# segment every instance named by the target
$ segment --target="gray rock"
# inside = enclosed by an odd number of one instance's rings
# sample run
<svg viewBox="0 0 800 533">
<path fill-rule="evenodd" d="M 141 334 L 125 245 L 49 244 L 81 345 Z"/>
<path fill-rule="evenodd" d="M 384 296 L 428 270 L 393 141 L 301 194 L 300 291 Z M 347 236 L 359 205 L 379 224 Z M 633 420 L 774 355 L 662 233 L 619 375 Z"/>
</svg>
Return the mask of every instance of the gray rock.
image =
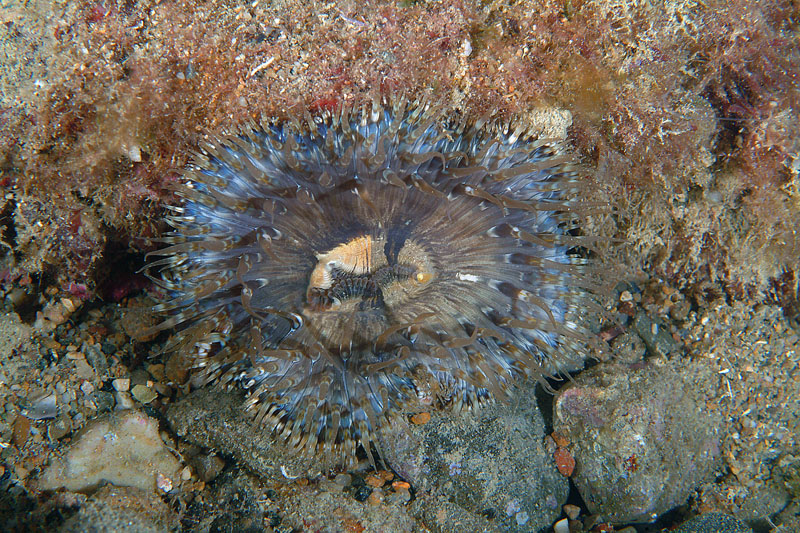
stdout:
<svg viewBox="0 0 800 533">
<path fill-rule="evenodd" d="M 715 512 L 711 512 L 693 518 L 680 525 L 673 533 L 752 533 L 753 530 L 744 523 L 732 516 L 723 513 Z"/>
<path fill-rule="evenodd" d="M 620 363 L 629 364 L 635 364 L 641 362 L 644 358 L 646 351 L 646 346 L 640 337 L 633 332 L 629 330 L 613 340 L 612 347 L 616 356 L 615 360 Z"/>
<path fill-rule="evenodd" d="M 109 365 L 105 354 L 97 344 L 93 344 L 83 343 L 82 350 L 85 355 L 86 359 L 93 368 L 98 376 L 104 378 L 109 375 Z"/>
<path fill-rule="evenodd" d="M 631 326 L 632 328 L 644 342 L 651 356 L 665 356 L 678 350 L 679 346 L 672 336 L 668 325 L 660 319 L 652 319 L 645 313 L 640 311 L 636 316 Z"/>
<path fill-rule="evenodd" d="M 48 439 L 59 440 L 72 431 L 72 422 L 69 416 L 65 414 L 61 414 L 48 425 L 47 430 Z"/>
<path fill-rule="evenodd" d="M 459 413 L 434 413 L 429 423 L 396 428 L 382 444 L 386 461 L 417 490 L 418 498 L 414 511 L 428 527 L 436 531 L 463 531 L 464 524 L 469 524 L 477 530 L 534 531 L 550 526 L 559 515 L 568 493 L 568 481 L 558 473 L 551 455 L 545 451 L 543 441 L 545 434 L 544 422 L 536 404 L 531 384 L 520 388 L 508 402 L 491 404 L 471 412 Z"/>
<path fill-rule="evenodd" d="M 551 456 L 544 451 L 544 423 L 536 405 L 532 387 L 512 398 L 510 403 L 489 405 L 472 413 L 434 413 L 431 421 L 421 425 L 400 425 L 393 427 L 391 435 L 382 439 L 381 446 L 385 461 L 413 486 L 418 494 L 411 512 L 435 531 L 464 531 L 457 524 L 472 524 L 480 530 L 533 531 L 549 526 L 559 514 L 568 492 L 568 481 L 558 473 Z M 286 483 L 297 476 L 314 477 L 335 467 L 324 457 L 306 457 L 295 454 L 273 439 L 270 428 L 258 426 L 243 409 L 243 395 L 205 387 L 196 391 L 170 406 L 165 415 L 175 432 L 190 443 L 222 452 L 265 480 Z"/>
<path fill-rule="evenodd" d="M 226 392 L 212 386 L 195 391 L 171 405 L 167 410 L 166 417 L 176 434 L 190 443 L 217 451 L 234 458 L 237 462 L 263 478 L 275 482 L 289 482 L 298 477 L 316 477 L 321 473 L 335 468 L 336 464 L 332 458 L 302 456 L 285 447 L 272 436 L 272 428 L 257 424 L 252 416 L 244 410 L 244 392 Z"/>
<path fill-rule="evenodd" d="M 732 514 L 739 519 L 745 521 L 755 527 L 760 527 L 766 530 L 770 528 L 769 523 L 763 518 L 774 515 L 779 512 L 786 506 L 790 499 L 789 493 L 782 487 L 770 481 L 765 482 L 765 483 L 752 488 L 748 493 L 741 505 L 731 510 Z"/>
<path fill-rule="evenodd" d="M 658 360 L 637 368 L 619 365 L 601 364 L 575 378 L 575 382 L 561 390 L 554 404 L 554 430 L 570 439 L 570 451 L 578 463 L 573 478 L 590 511 L 613 523 L 648 522 L 670 509 L 685 502 L 691 491 L 712 475 L 720 452 L 720 436 L 721 420 L 699 409 L 690 382 L 673 367 L 678 365 Z"/>
<path fill-rule="evenodd" d="M 105 391 L 96 391 L 92 393 L 92 398 L 97 408 L 98 414 L 101 414 L 112 410 L 114 406 L 115 402 L 114 396 L 112 393 Z"/>
<path fill-rule="evenodd" d="M 206 483 L 210 482 L 220 474 L 225 466 L 225 462 L 220 457 L 216 455 L 207 454 L 203 453 L 191 459 L 190 463 L 194 468 L 197 475 L 200 480 Z"/>
</svg>

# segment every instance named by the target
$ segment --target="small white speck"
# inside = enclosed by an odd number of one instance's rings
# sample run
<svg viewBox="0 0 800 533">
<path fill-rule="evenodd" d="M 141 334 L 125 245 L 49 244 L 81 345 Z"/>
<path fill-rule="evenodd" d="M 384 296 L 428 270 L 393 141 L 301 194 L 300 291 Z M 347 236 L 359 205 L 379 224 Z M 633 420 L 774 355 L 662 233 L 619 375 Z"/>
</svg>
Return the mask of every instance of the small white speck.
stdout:
<svg viewBox="0 0 800 533">
<path fill-rule="evenodd" d="M 520 505 L 519 500 L 515 498 L 507 504 L 505 509 L 507 516 L 512 516 L 520 511 Z"/>
<path fill-rule="evenodd" d="M 456 475 L 461 474 L 462 470 L 460 461 L 456 461 L 449 464 L 449 475 L 452 476 Z"/>
<path fill-rule="evenodd" d="M 140 147 L 137 145 L 132 145 L 128 150 L 127 154 L 129 159 L 133 162 L 141 162 L 142 159 Z"/>
<path fill-rule="evenodd" d="M 480 280 L 480 278 L 479 277 L 472 274 L 463 274 L 459 272 L 456 274 L 456 278 L 461 281 L 465 281 L 476 282 Z"/>
<path fill-rule="evenodd" d="M 157 487 L 161 490 L 166 493 L 170 492 L 172 490 L 173 486 L 172 480 L 160 473 L 157 473 Z"/>
<path fill-rule="evenodd" d="M 275 60 L 274 56 L 271 56 L 265 61 L 258 65 L 249 73 L 248 77 L 251 77 L 263 69 L 271 65 L 274 61 Z"/>
<path fill-rule="evenodd" d="M 461 56 L 465 58 L 469 56 L 472 52 L 472 47 L 471 42 L 469 38 L 467 38 L 462 42 Z"/>
<path fill-rule="evenodd" d="M 284 465 L 283 466 L 282 464 L 280 469 L 285 478 L 290 479 L 296 479 L 300 477 L 299 475 L 297 476 L 293 476 L 289 474 Z"/>
</svg>

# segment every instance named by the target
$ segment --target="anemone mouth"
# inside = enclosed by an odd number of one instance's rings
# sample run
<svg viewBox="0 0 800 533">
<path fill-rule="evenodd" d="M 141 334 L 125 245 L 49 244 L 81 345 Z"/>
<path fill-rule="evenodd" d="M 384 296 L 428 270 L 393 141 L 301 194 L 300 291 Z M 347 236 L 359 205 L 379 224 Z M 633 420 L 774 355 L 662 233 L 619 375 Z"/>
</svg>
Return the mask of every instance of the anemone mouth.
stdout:
<svg viewBox="0 0 800 533">
<path fill-rule="evenodd" d="M 309 329 L 317 332 L 317 338 L 328 349 L 340 354 L 369 350 L 378 351 L 390 348 L 386 339 L 382 339 L 388 325 L 396 323 L 403 314 L 403 306 L 413 305 L 414 301 L 425 297 L 425 287 L 432 282 L 434 275 L 429 256 L 424 249 L 412 241 L 398 244 L 403 248 L 397 250 L 398 243 L 377 228 L 374 237 L 367 235 L 354 238 L 323 253 L 316 254 L 317 263 L 310 276 L 305 305 L 302 314 Z"/>
<path fill-rule="evenodd" d="M 575 321 L 584 304 L 588 281 L 582 262 L 567 251 L 588 241 L 572 235 L 590 209 L 581 203 L 582 176 L 560 146 L 503 123 L 448 122 L 423 107 L 400 104 L 389 110 L 381 108 L 308 118 L 304 124 L 264 125 L 206 146 L 186 173 L 186 184 L 179 189 L 184 204 L 172 208 L 170 244 L 150 266 L 163 268 L 159 283 L 174 296 L 156 309 L 169 315 L 159 329 L 178 327 L 171 348 L 187 351 L 208 382 L 240 382 L 250 393 L 247 406 L 290 445 L 303 451 L 340 453 L 346 461 L 358 444 L 368 450 L 374 434 L 414 403 L 470 405 L 504 394 L 517 376 L 552 376 L 568 358 L 579 359 L 592 338 Z"/>
<path fill-rule="evenodd" d="M 316 254 L 317 263 L 311 274 L 306 296 L 308 306 L 305 315 L 315 312 L 334 311 L 346 313 L 356 313 L 384 309 L 390 314 L 391 309 L 402 302 L 402 297 L 397 297 L 398 293 L 414 292 L 412 286 L 423 286 L 429 284 L 434 275 L 429 266 L 428 254 L 420 250 L 411 242 L 405 247 L 417 249 L 412 257 L 407 253 L 399 259 L 397 250 L 393 252 L 394 244 L 384 235 L 374 238 L 370 235 L 363 235 L 341 244 L 325 252 Z"/>
</svg>

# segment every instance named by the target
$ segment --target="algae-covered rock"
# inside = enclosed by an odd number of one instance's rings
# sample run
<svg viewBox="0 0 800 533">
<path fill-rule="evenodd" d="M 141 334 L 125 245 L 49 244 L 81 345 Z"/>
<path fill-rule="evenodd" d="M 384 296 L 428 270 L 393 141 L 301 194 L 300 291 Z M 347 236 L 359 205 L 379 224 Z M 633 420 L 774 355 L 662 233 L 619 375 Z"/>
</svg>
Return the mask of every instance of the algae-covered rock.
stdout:
<svg viewBox="0 0 800 533">
<path fill-rule="evenodd" d="M 647 364 L 642 366 L 600 365 L 576 377 L 573 383 L 560 391 L 554 406 L 554 429 L 570 441 L 570 451 L 578 462 L 573 479 L 589 510 L 614 523 L 649 522 L 674 507 L 685 503 L 694 488 L 713 475 L 720 455 L 721 418 L 699 408 L 698 393 L 687 377 L 668 364 Z"/>
<path fill-rule="evenodd" d="M 533 384 L 523 383 L 513 393 L 507 402 L 497 402 L 455 416 L 434 411 L 427 422 L 420 424 L 413 422 L 405 427 L 396 427 L 394 433 L 384 438 L 382 445 L 387 463 L 418 491 L 414 511 L 425 525 L 435 531 L 448 532 L 468 530 L 496 531 L 538 531 L 549 526 L 559 515 L 568 493 L 568 481 L 557 470 L 551 454 L 545 450 L 545 423 L 536 403 Z"/>
</svg>

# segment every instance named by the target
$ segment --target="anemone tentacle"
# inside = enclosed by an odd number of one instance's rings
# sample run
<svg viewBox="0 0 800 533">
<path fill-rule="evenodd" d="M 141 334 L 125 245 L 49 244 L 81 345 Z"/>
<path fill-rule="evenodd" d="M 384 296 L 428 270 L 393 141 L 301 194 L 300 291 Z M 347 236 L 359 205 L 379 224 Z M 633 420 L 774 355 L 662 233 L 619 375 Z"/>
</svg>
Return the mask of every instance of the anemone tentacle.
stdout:
<svg viewBox="0 0 800 533">
<path fill-rule="evenodd" d="M 422 401 L 466 407 L 504 394 L 519 376 L 542 378 L 559 372 L 564 362 L 581 356 L 592 337 L 575 320 L 590 287 L 585 261 L 570 253 L 571 248 L 590 245 L 588 239 L 575 235 L 590 207 L 581 201 L 585 176 L 560 143 L 539 138 L 525 127 L 497 121 L 448 120 L 424 105 L 401 104 L 330 113 L 291 122 L 252 126 L 238 134 L 205 144 L 185 173 L 185 183 L 176 192 L 184 201 L 171 209 L 167 219 L 173 230 L 150 268 L 162 270 L 156 280 L 171 296 L 156 309 L 169 315 L 159 328 L 177 330 L 172 346 L 187 352 L 208 382 L 239 383 L 250 392 L 247 405 L 268 428 L 298 450 L 340 454 L 346 462 L 358 446 L 369 448 L 373 436 L 404 410 Z"/>
</svg>

